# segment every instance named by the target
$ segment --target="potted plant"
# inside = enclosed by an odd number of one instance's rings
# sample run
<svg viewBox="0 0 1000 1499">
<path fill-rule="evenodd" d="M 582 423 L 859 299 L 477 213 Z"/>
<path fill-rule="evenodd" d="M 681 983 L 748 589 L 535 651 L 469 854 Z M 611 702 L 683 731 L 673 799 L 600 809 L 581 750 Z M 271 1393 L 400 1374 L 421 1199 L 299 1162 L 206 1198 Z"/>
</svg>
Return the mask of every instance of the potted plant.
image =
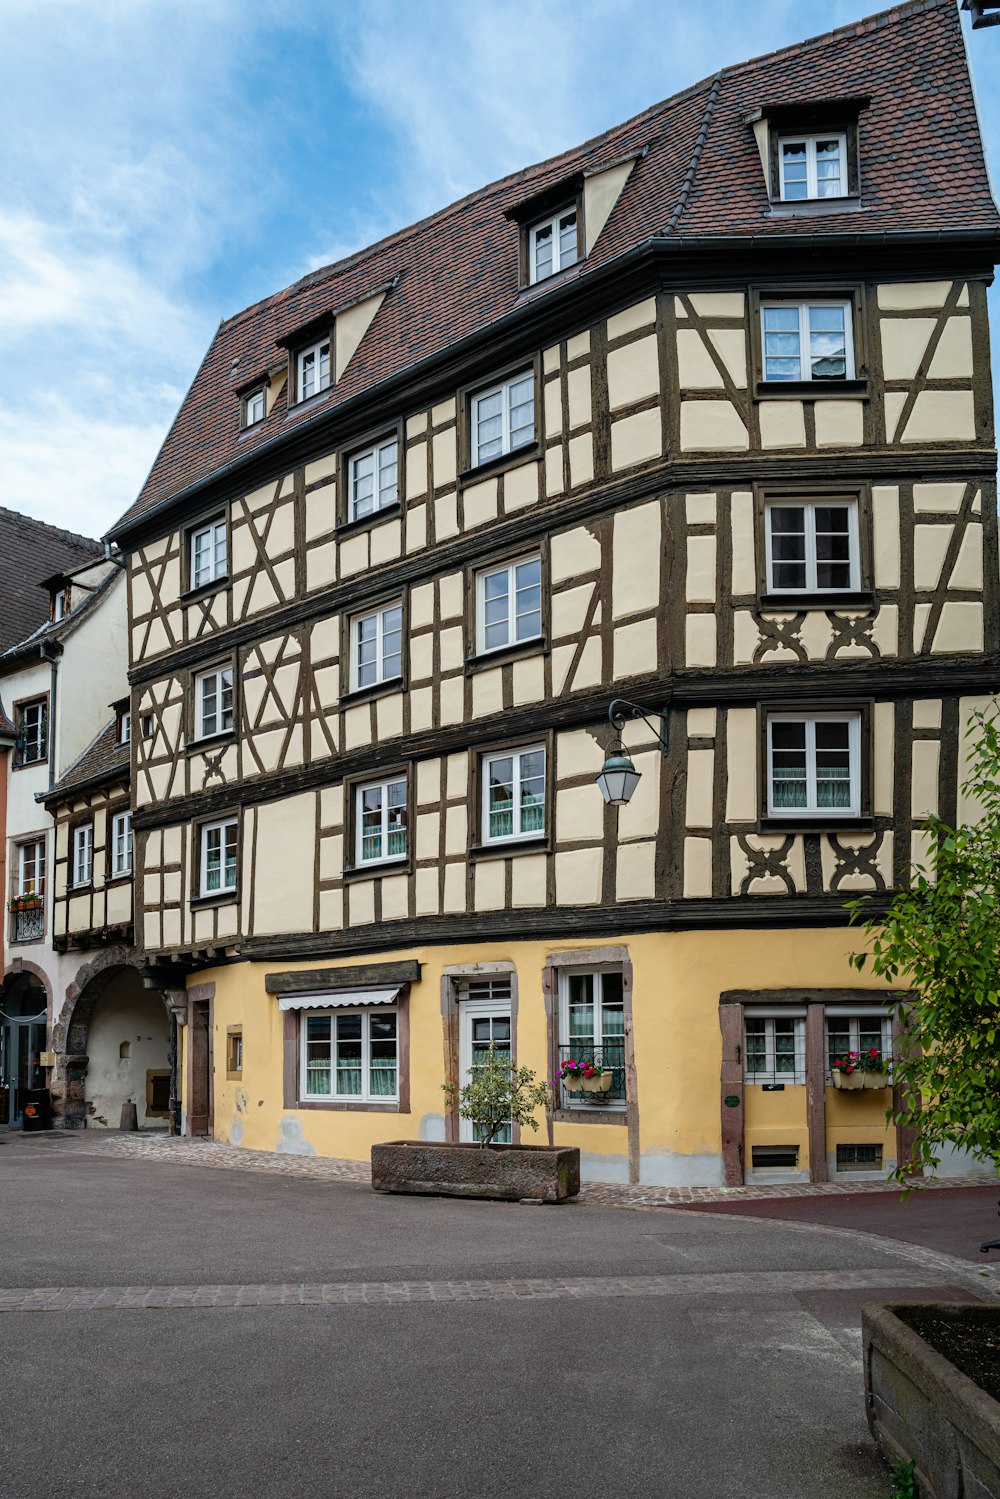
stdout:
<svg viewBox="0 0 1000 1499">
<path fill-rule="evenodd" d="M 605 1095 L 610 1091 L 613 1080 L 613 1073 L 612 1069 L 588 1063 L 584 1065 L 582 1083 L 583 1092 L 593 1095 Z"/>
<path fill-rule="evenodd" d="M 552 1108 L 551 1092 L 528 1067 L 513 1066 L 509 1054 L 492 1045 L 473 1068 L 468 1082 L 459 1088 L 447 1083 L 443 1090 L 460 1117 L 473 1123 L 477 1143 L 398 1141 L 373 1145 L 371 1154 L 373 1190 L 386 1192 L 449 1195 L 525 1201 L 560 1202 L 580 1192 L 580 1156 L 578 1148 L 496 1143 L 496 1137 L 508 1124 L 538 1130 L 537 1110 Z"/>
<path fill-rule="evenodd" d="M 593 1063 L 589 1061 L 570 1058 L 560 1064 L 554 1083 L 557 1088 L 560 1084 L 569 1094 L 578 1094 L 582 1092 L 603 1097 L 609 1092 L 613 1081 L 613 1070 Z"/>
<path fill-rule="evenodd" d="M 26 894 L 15 895 L 10 898 L 8 904 L 8 910 L 12 913 L 27 910 L 39 909 L 42 904 L 41 896 L 35 893 L 24 893 Z"/>
<path fill-rule="evenodd" d="M 889 1060 L 883 1058 L 877 1048 L 871 1047 L 864 1052 L 848 1051 L 841 1057 L 835 1059 L 832 1064 L 832 1076 L 835 1087 L 842 1090 L 883 1089 L 889 1086 Z"/>
</svg>

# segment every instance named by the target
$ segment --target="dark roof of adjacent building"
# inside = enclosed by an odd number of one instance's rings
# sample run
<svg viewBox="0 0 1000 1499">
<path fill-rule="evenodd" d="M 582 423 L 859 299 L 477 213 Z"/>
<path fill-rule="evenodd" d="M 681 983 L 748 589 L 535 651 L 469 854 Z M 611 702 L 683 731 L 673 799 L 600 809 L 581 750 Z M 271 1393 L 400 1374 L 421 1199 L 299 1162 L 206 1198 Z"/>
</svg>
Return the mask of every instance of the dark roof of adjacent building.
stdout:
<svg viewBox="0 0 1000 1499">
<path fill-rule="evenodd" d="M 727 69 L 568 152 L 513 174 L 250 307 L 220 325 L 136 502 L 109 534 L 119 536 L 154 509 L 274 440 L 335 411 L 363 393 L 497 323 L 523 300 L 518 281 L 519 230 L 510 210 L 579 174 L 591 175 L 642 152 L 594 248 L 569 276 L 583 278 L 652 238 L 682 249 L 705 237 L 802 240 L 833 236 L 937 235 L 950 229 L 997 235 L 1000 221 L 990 190 L 959 18 L 953 0 L 911 0 L 881 14 Z M 795 217 L 772 214 L 749 114 L 769 107 L 862 99 L 860 122 L 863 212 L 831 209 Z M 265 420 L 240 433 L 237 391 L 259 372 L 273 368 L 284 356 L 282 342 L 317 318 L 335 314 L 391 286 L 366 335 L 319 411 L 316 400 L 290 411 L 282 391 Z"/>
<path fill-rule="evenodd" d="M 56 622 L 46 617 L 43 623 L 0 653 L 0 676 L 19 668 L 25 661 L 37 656 L 46 644 L 61 644 L 97 607 L 122 574 L 119 566 L 110 566 L 106 573 L 78 605 Z M 104 553 L 101 545 L 98 557 L 89 559 L 98 562 Z"/>
<path fill-rule="evenodd" d="M 35 798 L 48 806 L 65 799 L 72 794 L 86 789 L 130 780 L 130 744 L 119 744 L 117 737 L 117 718 L 103 727 L 95 738 L 55 784 Z"/>
<path fill-rule="evenodd" d="M 49 619 L 50 601 L 41 584 L 54 575 L 63 575 L 104 554 L 102 542 L 48 524 L 33 517 L 0 507 L 0 653 L 24 639 Z"/>
<path fill-rule="evenodd" d="M 16 738 L 16 728 L 4 709 L 2 702 L 0 702 L 0 741 L 8 739 L 12 739 Z"/>
</svg>

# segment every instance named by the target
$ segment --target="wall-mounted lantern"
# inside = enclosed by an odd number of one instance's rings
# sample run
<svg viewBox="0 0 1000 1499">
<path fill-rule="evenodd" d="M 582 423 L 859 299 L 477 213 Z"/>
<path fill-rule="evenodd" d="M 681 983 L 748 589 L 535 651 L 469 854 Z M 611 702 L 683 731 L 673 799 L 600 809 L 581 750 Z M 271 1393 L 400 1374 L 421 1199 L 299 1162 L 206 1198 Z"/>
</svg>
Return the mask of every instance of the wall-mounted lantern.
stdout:
<svg viewBox="0 0 1000 1499">
<path fill-rule="evenodd" d="M 629 802 L 638 784 L 641 774 L 636 768 L 622 741 L 622 735 L 627 715 L 634 719 L 640 719 L 659 742 L 665 752 L 668 748 L 667 732 L 659 732 L 639 707 L 625 700 L 613 699 L 607 713 L 613 732 L 605 751 L 604 766 L 595 780 L 605 801 L 608 805 L 622 806 Z M 664 714 L 661 719 L 665 731 L 668 721 Z"/>
</svg>

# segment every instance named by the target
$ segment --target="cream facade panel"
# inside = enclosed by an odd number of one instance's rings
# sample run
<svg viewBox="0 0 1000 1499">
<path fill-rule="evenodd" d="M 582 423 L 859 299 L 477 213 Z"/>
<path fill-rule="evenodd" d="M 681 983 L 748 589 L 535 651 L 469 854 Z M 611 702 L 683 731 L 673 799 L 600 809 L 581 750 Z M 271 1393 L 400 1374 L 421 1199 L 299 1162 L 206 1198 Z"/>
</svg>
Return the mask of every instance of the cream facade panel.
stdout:
<svg viewBox="0 0 1000 1499">
<path fill-rule="evenodd" d="M 686 400 L 681 403 L 680 424 L 680 441 L 682 450 L 699 450 L 708 449 L 724 451 L 749 449 L 749 435 L 743 420 L 730 402 L 723 400 Z"/>
<path fill-rule="evenodd" d="M 803 402 L 791 400 L 762 400 L 758 407 L 762 447 L 766 449 L 777 448 L 804 448 L 806 444 Z"/>
<path fill-rule="evenodd" d="M 617 512 L 614 519 L 613 544 L 613 617 L 619 619 L 657 607 L 660 595 L 660 579 L 661 515 L 659 503 L 655 501 Z"/>
<path fill-rule="evenodd" d="M 616 471 L 643 463 L 660 456 L 662 448 L 660 411 L 653 408 L 618 420 L 611 424 L 611 467 Z"/>
<path fill-rule="evenodd" d="M 652 335 L 609 352 L 607 358 L 607 369 L 610 408 L 614 410 L 657 394 L 659 390 L 659 373 L 656 336 Z"/>
</svg>

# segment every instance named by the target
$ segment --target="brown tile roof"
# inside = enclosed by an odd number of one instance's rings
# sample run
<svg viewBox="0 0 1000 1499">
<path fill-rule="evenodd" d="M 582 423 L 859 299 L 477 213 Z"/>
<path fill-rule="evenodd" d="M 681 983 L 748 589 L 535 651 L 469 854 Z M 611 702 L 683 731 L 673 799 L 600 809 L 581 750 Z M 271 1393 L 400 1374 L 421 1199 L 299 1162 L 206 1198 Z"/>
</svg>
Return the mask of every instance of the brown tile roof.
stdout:
<svg viewBox="0 0 1000 1499">
<path fill-rule="evenodd" d="M 121 567 L 111 566 L 109 570 L 73 610 L 58 621 L 49 621 L 47 604 L 43 623 L 0 653 L 0 677 L 20 668 L 26 659 L 37 657 L 40 647 L 47 641 L 63 641 L 96 609 L 121 577 Z M 99 544 L 99 556 L 103 556 L 103 547 Z M 44 603 L 47 595 L 39 590 Z"/>
<path fill-rule="evenodd" d="M 60 529 L 26 515 L 0 507 L 0 652 L 7 650 L 35 631 L 49 619 L 49 597 L 40 584 L 54 575 L 71 571 L 103 554 L 103 546 L 99 541 Z"/>
<path fill-rule="evenodd" d="M 606 264 L 652 236 L 680 243 L 699 237 L 872 235 L 952 229 L 998 230 L 1000 218 L 990 193 L 959 20 L 953 0 L 912 0 L 874 17 L 725 70 L 571 151 L 514 174 L 334 265 L 322 269 L 221 323 L 137 501 L 113 529 L 113 536 L 177 493 L 314 419 L 320 420 L 366 390 L 495 323 L 518 303 L 518 227 L 504 212 L 578 172 L 593 173 L 645 147 L 598 241 L 577 275 Z M 745 117 L 765 105 L 860 97 L 871 100 L 860 119 L 864 211 L 814 213 L 798 218 L 771 216 L 755 141 Z M 289 414 L 283 391 L 265 420 L 248 433 L 239 433 L 237 389 L 283 357 L 277 341 L 324 314 L 335 313 L 391 284 L 393 288 L 336 386 L 324 400 Z"/>
<path fill-rule="evenodd" d="M 4 709 L 2 702 L 0 702 L 0 742 L 7 739 L 12 739 L 16 738 L 16 728 L 12 721 Z"/>
<path fill-rule="evenodd" d="M 130 778 L 130 745 L 118 745 L 116 737 L 117 723 L 114 719 L 99 732 L 92 742 L 54 785 L 36 798 L 48 806 L 66 799 L 71 793 L 85 788 L 119 781 L 128 782 Z"/>
</svg>

